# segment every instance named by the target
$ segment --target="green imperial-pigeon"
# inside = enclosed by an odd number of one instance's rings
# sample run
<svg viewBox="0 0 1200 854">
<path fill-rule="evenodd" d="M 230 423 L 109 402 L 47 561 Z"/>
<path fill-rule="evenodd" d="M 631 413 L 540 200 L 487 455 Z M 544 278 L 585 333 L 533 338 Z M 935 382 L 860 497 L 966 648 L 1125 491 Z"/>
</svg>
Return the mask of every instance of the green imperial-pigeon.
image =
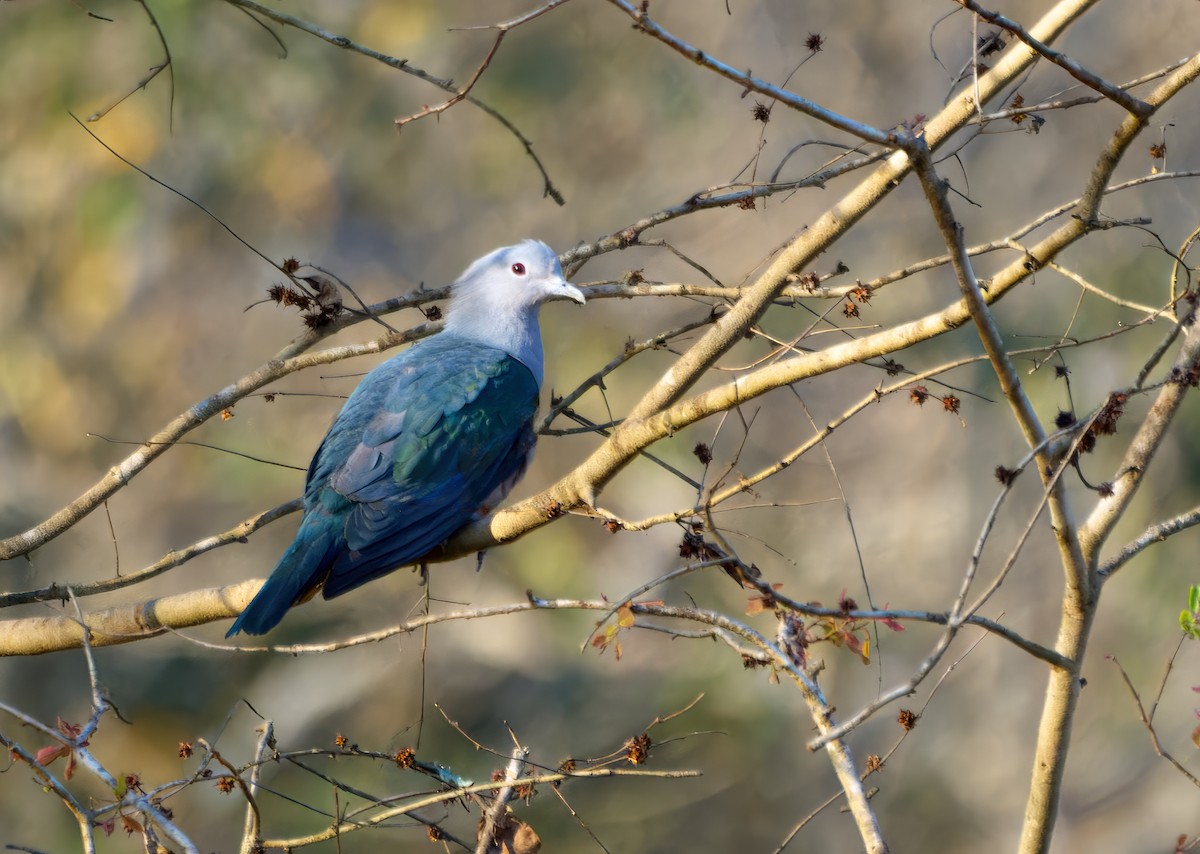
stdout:
<svg viewBox="0 0 1200 854">
<path fill-rule="evenodd" d="M 295 539 L 263 586 L 226 634 L 262 635 L 280 622 L 289 608 L 321 591 L 328 600 L 403 566 L 415 564 L 464 525 L 485 515 L 509 492 L 527 468 L 536 439 L 533 426 L 543 375 L 543 354 L 538 318 L 539 305 L 550 298 L 563 297 L 584 303 L 584 294 L 565 280 L 557 257 L 543 242 L 528 240 L 490 253 L 471 264 L 453 286 L 444 332 L 419 342 L 372 370 L 353 392 L 320 445 L 308 469 L 302 522 Z"/>
</svg>

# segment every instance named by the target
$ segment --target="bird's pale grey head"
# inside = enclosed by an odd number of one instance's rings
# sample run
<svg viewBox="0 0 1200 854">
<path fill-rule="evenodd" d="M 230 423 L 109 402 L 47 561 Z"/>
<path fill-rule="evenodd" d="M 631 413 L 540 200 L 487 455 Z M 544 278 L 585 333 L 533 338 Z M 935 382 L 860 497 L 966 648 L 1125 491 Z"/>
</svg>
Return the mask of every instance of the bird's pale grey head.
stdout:
<svg viewBox="0 0 1200 854">
<path fill-rule="evenodd" d="M 515 245 L 497 249 L 472 263 L 453 285 L 445 332 L 504 350 L 528 366 L 540 385 L 543 370 L 541 338 L 538 323 L 538 307 L 545 301 L 556 298 L 566 298 L 582 304 L 585 300 L 584 294 L 565 280 L 557 256 L 544 242 L 528 239 Z"/>
</svg>

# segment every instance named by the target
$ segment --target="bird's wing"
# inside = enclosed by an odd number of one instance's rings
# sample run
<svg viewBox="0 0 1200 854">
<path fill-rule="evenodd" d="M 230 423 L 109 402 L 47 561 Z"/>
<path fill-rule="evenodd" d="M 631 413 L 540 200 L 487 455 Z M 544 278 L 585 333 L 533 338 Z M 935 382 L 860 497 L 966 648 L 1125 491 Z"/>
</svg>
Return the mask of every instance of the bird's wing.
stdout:
<svg viewBox="0 0 1200 854">
<path fill-rule="evenodd" d="M 524 470 L 534 442 L 531 423 L 537 407 L 538 388 L 527 367 L 501 351 L 460 342 L 432 339 L 379 367 L 357 389 L 328 434 L 310 468 L 306 500 L 341 519 L 346 548 L 334 561 L 324 584 L 324 596 L 333 597 L 423 556 L 483 511 L 484 505 L 501 497 Z"/>
</svg>

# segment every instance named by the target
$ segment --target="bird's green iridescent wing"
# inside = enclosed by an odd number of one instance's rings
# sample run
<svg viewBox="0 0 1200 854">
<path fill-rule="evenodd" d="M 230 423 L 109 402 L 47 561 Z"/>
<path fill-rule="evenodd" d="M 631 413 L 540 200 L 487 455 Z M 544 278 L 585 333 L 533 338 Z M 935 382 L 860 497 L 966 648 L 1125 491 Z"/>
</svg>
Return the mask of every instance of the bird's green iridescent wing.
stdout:
<svg viewBox="0 0 1200 854">
<path fill-rule="evenodd" d="M 504 352 L 437 336 L 381 366 L 362 382 L 335 423 L 312 464 L 305 498 L 310 510 L 333 516 L 346 547 L 333 563 L 324 582 L 324 595 L 330 598 L 420 558 L 502 498 L 525 470 L 533 445 L 532 420 L 538 404 L 538 390 L 530 370 Z"/>
</svg>

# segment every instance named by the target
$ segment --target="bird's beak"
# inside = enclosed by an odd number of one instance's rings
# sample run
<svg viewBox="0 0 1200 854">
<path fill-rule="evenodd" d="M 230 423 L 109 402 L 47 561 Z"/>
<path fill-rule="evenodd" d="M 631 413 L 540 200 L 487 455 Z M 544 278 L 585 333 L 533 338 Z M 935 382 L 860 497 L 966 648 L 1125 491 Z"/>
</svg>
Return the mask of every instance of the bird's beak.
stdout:
<svg viewBox="0 0 1200 854">
<path fill-rule="evenodd" d="M 586 299 L 584 293 L 578 288 L 564 280 L 560 279 L 552 288 L 551 295 L 569 299 L 581 304 L 586 304 Z"/>
</svg>

